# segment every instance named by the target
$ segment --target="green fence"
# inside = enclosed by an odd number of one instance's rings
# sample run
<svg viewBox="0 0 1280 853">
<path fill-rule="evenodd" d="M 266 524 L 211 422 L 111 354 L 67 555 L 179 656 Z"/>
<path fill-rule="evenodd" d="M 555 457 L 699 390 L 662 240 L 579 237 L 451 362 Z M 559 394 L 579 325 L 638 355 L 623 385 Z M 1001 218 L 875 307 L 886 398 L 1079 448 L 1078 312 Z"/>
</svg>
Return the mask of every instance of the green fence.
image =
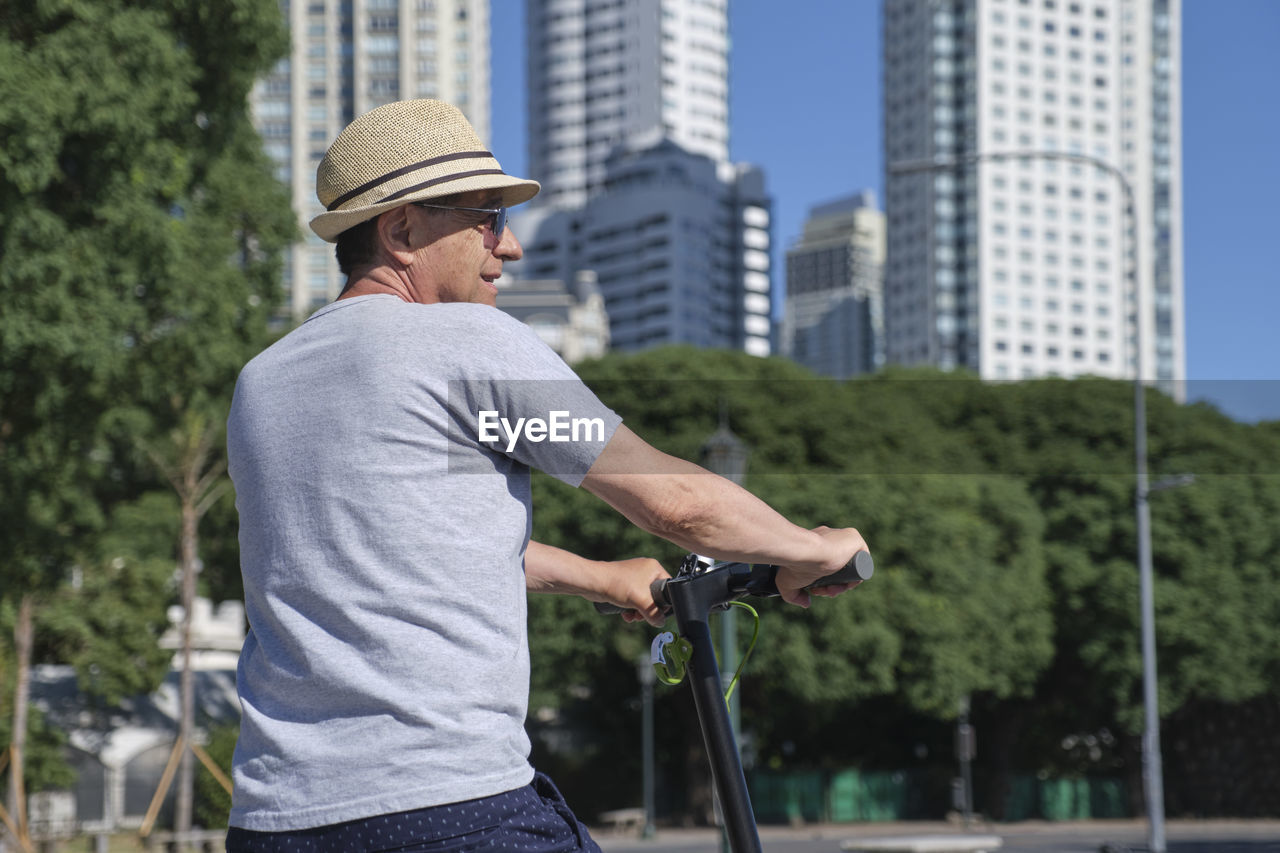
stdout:
<svg viewBox="0 0 1280 853">
<path fill-rule="evenodd" d="M 842 770 L 832 772 L 818 771 L 783 773 L 760 771 L 752 774 L 749 785 L 757 820 L 763 823 L 886 821 L 905 819 L 911 790 L 909 774 L 898 772 L 864 772 L 856 770 Z"/>
<path fill-rule="evenodd" d="M 1043 779 L 1024 776 L 1015 778 L 1005 802 L 1004 820 L 1013 821 L 1039 818 L 1052 821 L 1117 818 L 1129 817 L 1123 780 L 1107 778 Z"/>
<path fill-rule="evenodd" d="M 762 823 L 791 824 L 802 822 L 824 822 L 828 820 L 826 800 L 827 774 L 820 771 L 780 773 L 765 771 L 759 771 L 752 774 L 749 783 L 751 798 L 757 821 Z"/>
<path fill-rule="evenodd" d="M 871 772 L 866 773 L 855 770 L 845 770 L 832 774 L 828 791 L 829 819 L 834 822 L 879 821 L 901 820 L 906 816 L 909 793 L 909 781 L 906 773 Z"/>
<path fill-rule="evenodd" d="M 762 823 L 858 822 L 908 820 L 943 816 L 951 807 L 948 796 L 933 778 L 915 772 L 870 772 L 849 770 L 792 772 L 754 771 L 748 781 L 757 820 Z M 1123 780 L 1106 778 L 1040 779 L 1033 776 L 1014 777 L 1001 811 L 979 801 L 978 808 L 1001 815 L 1008 822 L 1032 819 L 1069 820 L 1129 817 Z"/>
</svg>

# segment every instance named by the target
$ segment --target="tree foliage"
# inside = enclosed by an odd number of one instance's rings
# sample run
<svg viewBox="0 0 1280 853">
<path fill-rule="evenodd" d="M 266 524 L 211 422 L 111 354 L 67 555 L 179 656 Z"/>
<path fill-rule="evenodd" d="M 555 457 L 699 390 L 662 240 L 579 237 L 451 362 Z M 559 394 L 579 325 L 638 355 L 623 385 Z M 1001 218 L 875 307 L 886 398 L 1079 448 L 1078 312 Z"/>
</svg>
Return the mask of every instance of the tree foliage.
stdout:
<svg viewBox="0 0 1280 853">
<path fill-rule="evenodd" d="M 142 473 L 135 440 L 177 422 L 190 406 L 223 406 L 240 365 L 265 341 L 267 320 L 279 298 L 279 251 L 295 231 L 284 190 L 274 179 L 244 107 L 250 82 L 286 48 L 285 34 L 274 3 L 245 1 L 136 3 L 49 1 L 5 6 L 0 33 L 0 196 L 0 385 L 0 466 L 7 519 L 0 547 L 13 588 L 36 585 L 67 560 L 67 550 L 103 523 L 102 498 L 153 475 Z"/>
<path fill-rule="evenodd" d="M 222 420 L 237 370 L 265 341 L 280 291 L 281 252 L 296 230 L 285 189 L 276 181 L 247 115 L 247 94 L 253 79 L 287 51 L 287 36 L 277 5 L 269 0 L 42 0 L 0 6 L 0 279 L 0 502 L 7 521 L 0 531 L 0 599 L 32 595 L 50 609 L 37 620 L 49 634 L 36 649 L 77 663 L 83 677 L 106 698 L 136 689 L 157 672 L 155 652 L 145 647 L 158 613 L 172 594 L 155 561 L 173 560 L 175 543 L 127 556 L 110 544 L 111 526 L 129 514 L 112 508 L 138 500 L 157 485 L 157 473 L 141 449 L 148 437 L 163 436 L 195 412 L 210 421 Z M 76 626 L 73 601 L 99 621 Z M 67 588 L 76 566 L 79 589 Z M 112 605 L 129 611 L 116 620 Z"/>
<path fill-rule="evenodd" d="M 902 737 L 903 720 L 950 720 L 964 697 L 973 699 L 975 718 L 988 733 L 988 762 L 1011 772 L 1071 772 L 1134 767 L 1133 744 L 1141 725 L 1141 669 L 1134 513 L 1133 384 L 1093 379 L 991 384 L 933 371 L 895 370 L 854 382 L 823 381 L 788 363 L 730 353 L 667 348 L 580 365 L 580 374 L 638 433 L 665 451 L 696 460 L 723 412 L 752 453 L 745 485 L 799 525 L 854 524 L 866 534 L 878 565 L 875 578 L 848 596 L 816 602 L 808 612 L 765 602 L 762 635 L 742 690 L 744 717 L 757 761 L 775 764 L 911 763 L 910 749 L 938 732 Z M 1274 428 L 1237 424 L 1206 405 L 1182 405 L 1148 389 L 1151 479 L 1193 472 L 1193 485 L 1152 495 L 1162 713 L 1168 715 L 1197 700 L 1243 702 L 1276 691 L 1280 644 L 1273 627 L 1280 619 L 1280 532 L 1273 524 L 1280 495 L 1280 451 Z M 601 699 L 598 715 L 617 719 L 620 697 L 636 693 L 634 663 L 650 637 L 642 628 L 602 619 L 581 603 L 534 599 L 531 614 L 535 707 L 577 707 L 585 700 L 566 686 L 591 687 Z M 639 531 L 590 495 L 540 477 L 535 480 L 535 536 L 597 558 L 654 555 L 674 570 L 678 550 Z M 658 713 L 684 739 L 693 727 L 688 708 L 664 698 Z"/>
<path fill-rule="evenodd" d="M 167 609 L 174 585 L 174 546 L 177 523 L 176 500 L 166 492 L 156 491 L 143 495 L 139 500 L 114 506 L 96 553 L 76 566 L 70 581 L 61 585 L 47 599 L 37 622 L 37 659 L 74 665 L 81 692 L 107 708 L 129 697 L 151 692 L 169 670 L 174 653 L 157 645 L 169 623 Z"/>
</svg>

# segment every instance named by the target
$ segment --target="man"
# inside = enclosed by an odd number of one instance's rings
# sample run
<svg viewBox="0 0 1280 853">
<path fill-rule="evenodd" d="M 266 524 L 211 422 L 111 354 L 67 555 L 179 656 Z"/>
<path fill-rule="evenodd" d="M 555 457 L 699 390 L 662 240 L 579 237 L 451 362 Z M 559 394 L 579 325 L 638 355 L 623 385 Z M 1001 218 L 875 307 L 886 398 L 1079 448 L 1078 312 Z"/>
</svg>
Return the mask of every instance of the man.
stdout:
<svg viewBox="0 0 1280 853">
<path fill-rule="evenodd" d="M 317 194 L 327 210 L 310 223 L 319 236 L 335 243 L 348 283 L 341 296 L 246 366 L 239 380 L 229 422 L 230 471 L 236 486 L 249 629 L 238 672 L 244 719 L 234 761 L 235 790 L 228 850 L 472 850 L 509 844 L 524 850 L 598 850 L 550 783 L 531 769 L 523 725 L 528 695 L 525 591 L 570 593 L 630 609 L 628 618 L 663 622 L 648 587 L 666 572 L 650 559 L 598 562 L 530 541 L 529 467 L 536 467 L 600 497 L 645 530 L 712 557 L 783 564 L 777 583 L 786 601 L 806 605 L 805 585 L 844 566 L 866 544 L 855 530 L 801 530 L 738 486 L 651 448 L 623 425 L 528 328 L 493 307 L 504 261 L 520 259 L 523 249 L 506 224 L 506 208 L 532 198 L 538 184 L 506 175 L 459 112 L 445 103 L 419 100 L 384 105 L 357 119 L 336 139 L 317 171 Z M 510 429 L 510 424 L 554 421 L 557 412 L 585 429 L 565 441 Z"/>
</svg>

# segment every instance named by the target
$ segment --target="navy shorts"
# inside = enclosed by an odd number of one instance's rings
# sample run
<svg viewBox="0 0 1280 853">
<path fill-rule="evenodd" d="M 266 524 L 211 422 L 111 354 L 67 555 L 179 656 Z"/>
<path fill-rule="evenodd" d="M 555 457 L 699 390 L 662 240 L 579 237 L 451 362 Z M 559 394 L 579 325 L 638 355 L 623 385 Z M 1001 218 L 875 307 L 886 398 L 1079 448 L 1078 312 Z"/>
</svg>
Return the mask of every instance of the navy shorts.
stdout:
<svg viewBox="0 0 1280 853">
<path fill-rule="evenodd" d="M 460 853 L 464 851 L 506 850 L 510 853 L 566 853 L 570 851 L 600 852 L 584 825 L 577 820 L 550 779 L 539 772 L 530 785 L 495 796 L 295 831 L 261 832 L 231 827 L 226 842 L 227 853 L 355 853 L 381 851 L 404 853 Z"/>
</svg>

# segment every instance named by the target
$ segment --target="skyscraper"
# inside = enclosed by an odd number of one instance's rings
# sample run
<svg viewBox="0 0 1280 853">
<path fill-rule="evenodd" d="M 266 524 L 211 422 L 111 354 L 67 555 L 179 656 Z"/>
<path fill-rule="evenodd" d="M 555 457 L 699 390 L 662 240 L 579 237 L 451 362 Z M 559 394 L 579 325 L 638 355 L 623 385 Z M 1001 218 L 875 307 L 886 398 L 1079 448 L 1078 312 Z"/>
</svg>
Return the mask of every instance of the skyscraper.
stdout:
<svg viewBox="0 0 1280 853">
<path fill-rule="evenodd" d="M 565 208 L 579 206 L 603 186 L 605 161 L 614 147 L 655 128 L 690 152 L 706 155 L 719 164 L 729 160 L 728 85 L 728 0 L 527 0 L 529 171 L 544 184 L 539 203 Z"/>
<path fill-rule="evenodd" d="M 885 281 L 886 348 L 889 362 L 971 368 L 987 379 L 1076 374 L 1133 377 L 1135 318 L 1141 323 L 1143 377 L 1168 382 L 1185 378 L 1182 272 L 1180 97 L 1180 0 L 885 0 L 883 7 L 884 148 L 887 167 L 888 254 Z M 1051 159 L 1039 151 L 1093 157 L 1120 170 L 1134 190 L 1139 265 L 1136 274 L 1137 301 L 1127 274 L 1130 253 L 1124 189 L 1115 175 L 1088 163 Z M 931 172 L 894 174 L 894 162 L 1011 151 L 1031 152 L 1030 156 Z"/>
<path fill-rule="evenodd" d="M 544 185 L 541 195 L 515 222 L 525 246 L 525 260 L 512 268 L 520 276 L 571 279 L 584 270 L 595 271 L 609 316 L 612 347 L 633 350 L 666 343 L 738 348 L 761 356 L 771 353 L 771 206 L 761 169 L 729 161 L 728 88 L 728 0 L 527 0 L 529 153 L 530 173 Z"/>
<path fill-rule="evenodd" d="M 523 212 L 515 226 L 525 244 L 525 258 L 507 267 L 520 278 L 573 280 L 586 271 L 594 273 L 608 313 L 612 349 L 633 351 L 664 344 L 740 349 L 760 357 L 771 354 L 770 204 L 760 169 L 745 165 L 718 164 L 656 134 L 616 150 L 607 161 L 603 188 L 581 207 L 560 210 L 546 204 Z"/>
<path fill-rule="evenodd" d="M 812 208 L 799 241 L 787 251 L 787 292 L 779 345 L 783 354 L 823 375 L 841 379 L 874 371 L 883 364 L 882 292 L 885 245 L 885 219 L 870 190 Z"/>
<path fill-rule="evenodd" d="M 251 95 L 252 116 L 281 179 L 291 186 L 293 205 L 305 238 L 287 254 L 285 275 L 293 315 L 301 316 L 335 298 L 344 282 L 333 257 L 333 247 L 313 235 L 306 224 L 321 210 L 315 196 L 315 170 L 328 145 L 354 117 L 387 102 L 410 98 L 441 98 L 462 109 L 482 139 L 489 139 L 489 0 L 281 0 L 291 33 L 291 55 L 256 85 Z"/>
</svg>

